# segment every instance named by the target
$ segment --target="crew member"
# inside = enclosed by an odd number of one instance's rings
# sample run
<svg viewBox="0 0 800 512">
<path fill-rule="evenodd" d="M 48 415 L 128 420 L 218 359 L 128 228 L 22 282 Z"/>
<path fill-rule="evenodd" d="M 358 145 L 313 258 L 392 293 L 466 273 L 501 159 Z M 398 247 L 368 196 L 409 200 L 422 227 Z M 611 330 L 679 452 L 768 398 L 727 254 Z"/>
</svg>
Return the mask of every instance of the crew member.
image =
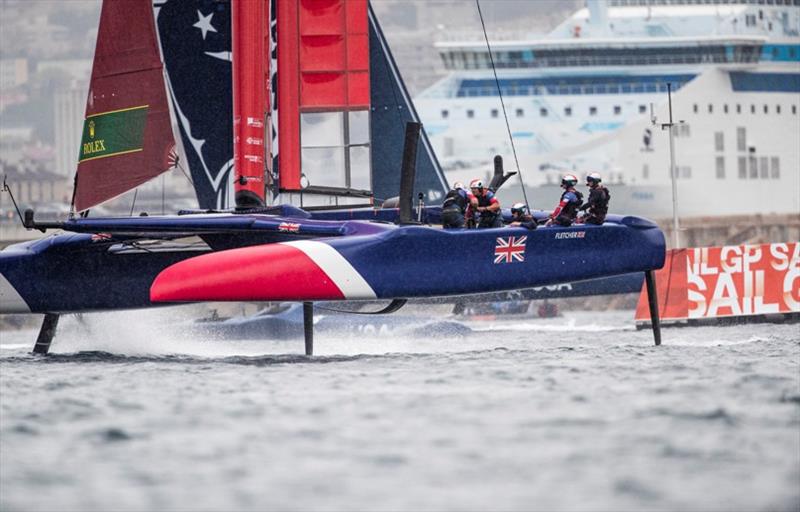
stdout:
<svg viewBox="0 0 800 512">
<path fill-rule="evenodd" d="M 470 202 L 470 211 L 477 214 L 477 228 L 491 228 L 502 227 L 502 219 L 500 213 L 501 206 L 499 202 L 495 197 L 493 192 L 486 188 L 480 179 L 475 179 L 470 182 L 471 195 Z"/>
<path fill-rule="evenodd" d="M 508 226 L 513 227 L 520 226 L 532 230 L 537 229 L 537 222 L 529 212 L 525 204 L 526 203 L 519 202 L 514 204 L 511 208 L 512 219 Z"/>
<path fill-rule="evenodd" d="M 461 182 L 455 182 L 451 191 L 446 194 L 442 207 L 442 224 L 445 229 L 463 228 L 465 224 L 465 214 L 470 202 L 470 198 L 469 194 Z"/>
<path fill-rule="evenodd" d="M 610 193 L 606 187 L 601 184 L 601 178 L 600 174 L 595 172 L 590 174 L 586 178 L 586 184 L 590 190 L 588 199 L 586 203 L 580 207 L 581 212 L 588 210 L 578 222 L 599 225 L 603 224 L 607 213 L 610 199 Z"/>
<path fill-rule="evenodd" d="M 578 179 L 575 175 L 567 174 L 562 177 L 561 187 L 564 191 L 561 196 L 560 202 L 550 216 L 546 225 L 549 226 L 555 224 L 559 226 L 568 227 L 576 220 L 578 210 L 582 202 L 582 194 L 575 189 Z"/>
</svg>

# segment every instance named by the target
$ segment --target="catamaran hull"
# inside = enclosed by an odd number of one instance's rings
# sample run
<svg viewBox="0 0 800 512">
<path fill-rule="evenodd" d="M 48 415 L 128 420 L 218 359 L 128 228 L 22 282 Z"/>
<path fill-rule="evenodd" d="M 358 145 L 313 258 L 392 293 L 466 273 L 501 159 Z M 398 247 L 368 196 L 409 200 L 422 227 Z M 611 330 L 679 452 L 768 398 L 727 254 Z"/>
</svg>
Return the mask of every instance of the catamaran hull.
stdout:
<svg viewBox="0 0 800 512">
<path fill-rule="evenodd" d="M 121 253 L 110 250 L 111 244 L 95 241 L 91 235 L 69 234 L 55 236 L 11 246 L 0 252 L 0 313 L 63 313 L 145 308 L 155 305 L 149 300 L 149 289 L 155 277 L 164 269 L 184 259 L 201 254 L 201 252 L 181 250 L 160 252 L 136 251 Z"/>
<path fill-rule="evenodd" d="M 185 260 L 170 267 L 158 275 L 151 289 L 152 302 L 301 300 L 306 301 L 390 299 L 464 295 L 509 290 L 657 269 L 664 264 L 665 245 L 663 234 L 653 223 L 634 217 L 626 217 L 613 224 L 540 229 L 535 231 L 518 228 L 449 231 L 422 227 L 404 227 L 370 235 L 298 241 L 221 251 Z"/>
</svg>

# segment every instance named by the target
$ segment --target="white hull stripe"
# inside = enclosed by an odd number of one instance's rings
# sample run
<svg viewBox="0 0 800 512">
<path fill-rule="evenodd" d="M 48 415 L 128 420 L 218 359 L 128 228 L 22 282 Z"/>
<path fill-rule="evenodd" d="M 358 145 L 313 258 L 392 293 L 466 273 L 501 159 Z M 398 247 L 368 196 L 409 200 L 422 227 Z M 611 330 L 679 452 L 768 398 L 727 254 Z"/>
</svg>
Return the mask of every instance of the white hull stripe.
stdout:
<svg viewBox="0 0 800 512">
<path fill-rule="evenodd" d="M 1 273 L 0 275 L 0 313 L 30 313 L 30 309 L 26 302 L 22 298 L 17 291 Z"/>
<path fill-rule="evenodd" d="M 346 299 L 360 299 L 369 300 L 377 298 L 375 292 L 367 282 L 341 254 L 328 244 L 314 241 L 294 241 L 281 243 L 285 245 L 295 247 L 304 253 L 328 275 L 341 291 Z"/>
</svg>

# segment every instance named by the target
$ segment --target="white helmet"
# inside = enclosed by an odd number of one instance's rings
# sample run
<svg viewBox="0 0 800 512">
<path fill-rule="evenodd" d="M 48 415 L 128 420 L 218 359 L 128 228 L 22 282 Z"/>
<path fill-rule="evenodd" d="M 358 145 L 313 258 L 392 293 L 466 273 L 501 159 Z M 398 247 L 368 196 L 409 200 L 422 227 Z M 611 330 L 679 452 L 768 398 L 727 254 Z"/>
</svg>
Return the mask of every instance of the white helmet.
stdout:
<svg viewBox="0 0 800 512">
<path fill-rule="evenodd" d="M 463 183 L 459 182 L 455 182 L 453 185 L 453 190 L 465 189 Z"/>
<path fill-rule="evenodd" d="M 586 178 L 587 184 L 591 182 L 596 183 L 600 183 L 602 180 L 600 174 L 596 172 L 594 172 L 589 174 Z"/>
<path fill-rule="evenodd" d="M 578 178 L 575 176 L 571 174 L 565 174 L 562 178 L 561 184 L 562 188 L 563 186 L 570 187 L 574 187 L 578 182 Z"/>
<path fill-rule="evenodd" d="M 515 213 L 523 214 L 526 212 L 527 208 L 525 203 L 521 202 L 517 202 L 512 205 L 511 210 L 512 214 Z"/>
<path fill-rule="evenodd" d="M 483 189 L 484 187 L 482 180 L 478 179 L 473 179 L 470 183 L 470 188 L 472 188 Z"/>
</svg>

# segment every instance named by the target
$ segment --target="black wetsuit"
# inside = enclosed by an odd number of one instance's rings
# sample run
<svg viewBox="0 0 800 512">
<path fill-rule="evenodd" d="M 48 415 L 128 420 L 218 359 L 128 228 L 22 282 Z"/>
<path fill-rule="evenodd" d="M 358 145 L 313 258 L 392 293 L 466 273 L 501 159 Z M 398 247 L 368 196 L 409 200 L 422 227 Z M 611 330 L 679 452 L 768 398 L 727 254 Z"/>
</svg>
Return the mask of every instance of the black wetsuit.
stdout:
<svg viewBox="0 0 800 512">
<path fill-rule="evenodd" d="M 607 188 L 599 184 L 595 187 L 590 189 L 589 197 L 586 204 L 580 207 L 580 210 L 589 210 L 583 218 L 583 223 L 601 225 L 605 220 L 610 199 L 610 193 Z"/>
<path fill-rule="evenodd" d="M 455 189 L 448 192 L 443 203 L 442 210 L 442 224 L 445 229 L 462 228 L 465 224 L 464 216 L 469 202 L 467 192 L 461 189 Z"/>
<path fill-rule="evenodd" d="M 530 230 L 535 230 L 538 225 L 537 221 L 529 214 L 524 214 L 520 216 L 512 216 L 512 222 L 519 222 L 521 227 L 524 227 Z"/>
</svg>

